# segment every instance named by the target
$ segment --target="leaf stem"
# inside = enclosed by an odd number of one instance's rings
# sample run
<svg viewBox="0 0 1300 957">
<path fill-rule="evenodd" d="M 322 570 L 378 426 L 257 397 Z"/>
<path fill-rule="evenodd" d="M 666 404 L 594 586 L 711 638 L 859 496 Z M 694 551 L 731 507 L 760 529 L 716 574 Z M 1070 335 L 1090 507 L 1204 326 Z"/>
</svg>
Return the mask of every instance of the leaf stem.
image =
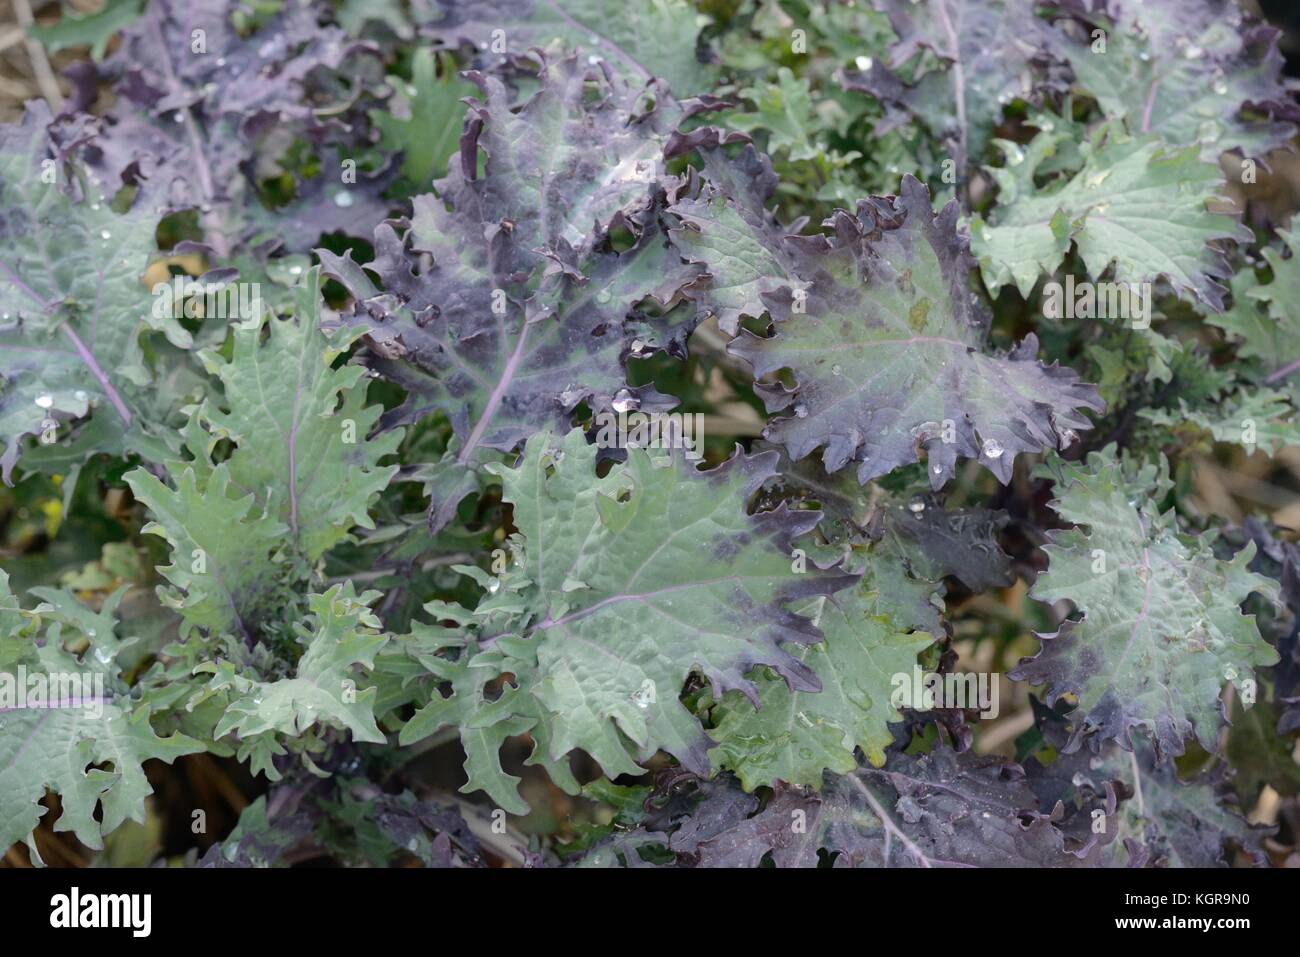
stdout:
<svg viewBox="0 0 1300 957">
<path fill-rule="evenodd" d="M 958 187 L 963 209 L 970 211 L 970 195 L 968 173 L 968 129 L 966 108 L 964 67 L 962 63 L 959 42 L 948 11 L 947 0 L 942 0 L 936 5 L 942 26 L 947 36 L 951 51 L 952 63 L 951 73 L 954 89 L 958 129 L 957 156 L 953 158 L 960 178 Z"/>
<path fill-rule="evenodd" d="M 220 259 L 227 259 L 230 254 L 223 221 L 215 208 L 215 186 L 210 163 L 206 154 L 197 124 L 189 107 L 185 106 L 177 110 L 182 117 L 198 176 L 203 201 L 200 210 L 200 218 L 213 250 Z M 174 70 L 158 20 L 154 17 L 150 22 L 150 30 L 158 47 L 159 53 L 168 82 L 174 93 L 179 93 L 182 88 Z"/>
<path fill-rule="evenodd" d="M 848 778 L 860 792 L 872 810 L 881 821 L 883 827 L 887 833 L 896 837 L 915 857 L 922 867 L 929 868 L 933 866 L 929 859 L 922 851 L 893 821 L 889 814 L 881 805 L 870 791 L 855 774 L 849 774 Z"/>
<path fill-rule="evenodd" d="M 1300 358 L 1298 358 L 1269 374 L 1265 379 L 1264 382 L 1269 385 L 1286 378 L 1300 368 Z"/>
<path fill-rule="evenodd" d="M 512 382 L 523 355 L 531 324 L 525 318 L 514 350 L 503 371 L 496 386 L 489 397 L 482 413 L 457 457 L 458 463 L 467 464 L 483 437 Z"/>
<path fill-rule="evenodd" d="M 69 323 L 65 322 L 61 327 L 81 359 L 99 383 L 105 394 L 124 422 L 125 427 L 130 428 L 133 420 L 132 414 L 104 371 L 88 348 Z"/>
</svg>

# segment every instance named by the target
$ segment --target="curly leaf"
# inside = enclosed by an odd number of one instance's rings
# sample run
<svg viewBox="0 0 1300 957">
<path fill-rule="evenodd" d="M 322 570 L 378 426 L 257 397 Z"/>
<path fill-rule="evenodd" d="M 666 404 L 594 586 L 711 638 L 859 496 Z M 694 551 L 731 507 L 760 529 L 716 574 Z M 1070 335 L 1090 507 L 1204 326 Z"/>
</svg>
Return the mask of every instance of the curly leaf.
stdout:
<svg viewBox="0 0 1300 957">
<path fill-rule="evenodd" d="M 0 674 L 0 841 L 6 847 L 24 838 L 37 861 L 32 833 L 45 811 L 39 803 L 48 788 L 60 796 L 62 815 L 53 830 L 70 831 L 87 847 L 102 848 L 102 837 L 128 819 L 144 822 L 144 799 L 153 793 L 141 764 L 154 757 L 170 763 L 177 757 L 205 750 L 201 743 L 178 733 L 161 739 L 150 725 L 150 708 L 115 693 L 114 675 L 103 672 L 103 662 L 93 654 L 81 661 L 63 650 L 60 631 L 50 629 L 45 644 L 24 672 L 8 666 Z M 39 674 L 67 695 L 64 679 L 73 674 L 91 682 L 89 694 L 84 684 L 78 701 L 36 704 L 30 697 L 31 678 Z M 79 615 L 95 616 L 82 607 Z"/>
<path fill-rule="evenodd" d="M 1044 646 L 1036 658 L 1024 659 L 1009 677 L 1050 686 L 1049 705 L 1065 693 L 1077 696 L 1071 751 L 1090 733 L 1093 745 L 1113 738 L 1129 749 L 1135 728 L 1151 733 L 1162 753 L 1183 754 L 1185 737 L 1194 732 L 1202 746 L 1212 751 L 1221 721 L 1220 691 L 1225 681 L 1240 685 L 1257 677 L 1254 669 L 1277 662 L 1277 653 L 1260 635 L 1254 617 L 1243 614 L 1239 606 L 1252 591 L 1276 600 L 1277 583 L 1246 570 L 1255 550 L 1251 543 L 1230 561 L 1220 561 L 1210 548 L 1210 534 L 1197 538 L 1179 532 L 1174 511 L 1159 513 L 1158 503 L 1170 487 L 1166 467 L 1117 459 L 1113 446 L 1079 464 L 1053 459 L 1037 473 L 1052 478 L 1057 498 L 1051 506 L 1064 519 L 1081 527 L 1049 533 L 1049 566 L 1034 585 L 1030 596 L 1049 603 L 1068 598 L 1082 613 L 1081 619 L 1064 621 L 1056 634 L 1041 636 Z"/>
<path fill-rule="evenodd" d="M 1068 370 L 1037 361 L 1037 340 L 1032 334 L 1006 357 L 986 352 L 989 318 L 967 287 L 970 252 L 956 228 L 956 203 L 935 215 L 925 186 L 906 176 L 900 197 L 862 200 L 854 216 L 840 209 L 826 224 L 832 232 L 788 241 L 799 250 L 799 273 L 812 281 L 805 301 L 788 288 L 766 298 L 777 324 L 775 335 L 764 339 L 745 332 L 729 347 L 762 377 L 789 368 L 796 383 L 792 389 L 779 382 L 758 385 L 770 411 L 794 412 L 771 423 L 764 435 L 785 446 L 796 460 L 821 447 L 826 471 L 834 472 L 853 460 L 861 483 L 927 455 L 932 488 L 939 488 L 952 476 L 958 455 L 977 458 L 1005 484 L 1017 454 L 1068 445 L 1089 423 L 1080 410 L 1103 408 L 1093 389 Z"/>
<path fill-rule="evenodd" d="M 1113 267 L 1112 280 L 1121 283 L 1143 283 L 1165 278 L 1177 293 L 1221 311 L 1224 290 L 1217 280 L 1228 274 L 1223 255 L 1209 243 L 1223 239 L 1250 240 L 1250 232 L 1234 217 L 1208 211 L 1206 203 L 1217 199 L 1223 180 L 1218 166 L 1202 161 L 1197 147 L 1171 148 L 1154 133 L 1125 138 L 1114 125 L 1105 125 L 1083 147 L 1084 165 L 1068 179 L 1040 188 L 1034 180 L 1038 169 L 1068 134 L 1053 130 L 1041 131 L 1027 147 L 999 140 L 1007 165 L 988 169 L 1000 188 L 999 202 L 987 224 L 978 214 L 971 219 L 972 246 L 991 294 L 1012 283 L 1026 297 L 1043 273 L 1056 272 L 1073 242 L 1091 277 L 1099 277 Z"/>
<path fill-rule="evenodd" d="M 157 218 L 139 204 L 119 215 L 112 210 L 110 196 L 86 178 L 79 165 L 54 150 L 46 131 L 50 121 L 48 109 L 41 103 L 29 105 L 21 125 L 0 128 L 0 373 L 0 440 L 4 447 L 0 462 L 5 481 L 9 483 L 26 435 L 54 434 L 60 419 L 80 418 L 98 406 L 95 418 L 111 421 L 101 440 L 105 444 L 135 443 L 164 420 L 170 403 L 151 394 L 155 374 L 145 358 L 140 337 L 151 331 L 161 332 L 175 347 L 188 348 L 193 339 L 174 317 L 154 318 L 154 303 L 142 278 L 156 249 Z"/>
<path fill-rule="evenodd" d="M 670 233 L 683 255 L 708 271 L 698 290 L 692 290 L 692 298 L 717 317 L 720 328 L 729 335 L 737 334 L 743 316 L 759 317 L 767 310 L 766 297 L 784 286 L 802 292 L 808 284 L 799 277 L 794 256 L 787 244 L 788 233 L 767 208 L 778 181 L 769 159 L 748 145 L 734 162 L 728 162 L 718 150 L 704 150 L 704 177 L 695 191 L 670 207 L 680 223 Z"/>
<path fill-rule="evenodd" d="M 925 632 L 907 633 L 906 626 L 876 612 L 872 599 L 851 588 L 829 598 L 818 599 L 804 609 L 823 630 L 825 641 L 794 652 L 816 674 L 822 690 L 815 692 L 792 691 L 782 680 L 759 675 L 758 707 L 738 692 L 729 693 L 715 712 L 718 724 L 710 733 L 719 745 L 709 753 L 716 768 L 734 769 L 746 790 L 779 782 L 817 787 L 825 770 L 846 773 L 856 769 L 855 748 L 860 747 L 875 766 L 885 763 L 884 748 L 894 741 L 888 723 L 903 719 L 891 700 L 898 674 L 910 680 L 919 653 L 935 640 Z"/>
<path fill-rule="evenodd" d="M 289 3 L 250 32 L 232 19 L 238 8 L 224 0 L 151 0 L 140 19 L 123 32 L 120 48 L 105 62 L 105 72 L 116 81 L 117 104 L 97 126 L 88 146 L 98 171 L 111 185 L 138 185 L 150 205 L 166 210 L 198 208 L 206 246 L 222 261 L 268 238 L 272 247 L 287 241 L 312 243 L 326 228 L 276 231 L 274 222 L 267 222 L 257 197 L 254 160 L 266 161 L 271 134 L 294 133 L 320 146 L 327 142 L 350 144 L 347 127 L 320 120 L 312 95 L 316 76 L 340 72 L 346 65 L 355 86 L 364 75 L 357 55 L 372 51 L 367 44 L 351 40 L 340 28 L 319 24 L 320 6 Z M 330 207 L 317 204 L 327 218 Z"/>
<path fill-rule="evenodd" d="M 844 776 L 827 775 L 820 794 L 783 786 L 760 813 L 737 820 L 734 810 L 709 820 L 709 801 L 695 811 L 706 827 L 683 827 L 669 840 L 669 848 L 704 867 L 755 867 L 768 855 L 777 867 L 818 867 L 823 853 L 833 855 L 835 867 L 1076 867 L 1096 864 L 1095 843 L 1068 849 L 1065 838 L 1048 817 L 1037 812 L 1035 795 L 1025 782 L 1023 769 L 998 758 L 979 757 L 942 747 L 922 756 L 894 755 L 884 770 L 865 768 Z"/>
<path fill-rule="evenodd" d="M 1297 130 L 1292 123 L 1300 114 L 1282 78 L 1283 58 L 1276 44 L 1279 31 L 1248 18 L 1232 0 L 1106 0 L 1095 13 L 1079 12 L 1088 37 L 1073 38 L 1063 30 L 1052 31 L 1051 50 L 1072 66 L 1076 88 L 1094 98 L 1107 116 L 1124 118 L 1133 133 L 1154 133 L 1172 147 L 1199 146 L 1204 160 L 1215 161 L 1221 152 L 1237 150 L 1247 157 L 1261 157 L 1289 142 Z M 1106 30 L 1104 50 L 1093 38 L 1096 26 Z"/>
<path fill-rule="evenodd" d="M 1131 753 L 1111 744 L 1100 754 L 1059 755 L 1047 771 L 1065 783 L 1066 796 L 1086 808 L 1107 808 L 1109 794 L 1120 793 L 1126 797 L 1105 819 L 1113 839 L 1107 848 L 1107 867 L 1177 867 L 1208 868 L 1225 866 L 1225 852 L 1230 844 L 1242 848 L 1258 862 L 1264 858 L 1259 842 L 1269 831 L 1249 824 L 1226 791 L 1222 766 L 1183 780 L 1172 760 L 1161 761 L 1149 742 L 1142 738 Z M 1031 761 L 1028 769 L 1033 776 L 1035 768 Z"/>
<path fill-rule="evenodd" d="M 373 669 L 375 656 L 389 639 L 382 631 L 383 625 L 368 607 L 381 596 L 376 591 L 357 596 L 351 582 L 308 597 L 310 616 L 298 627 L 299 639 L 306 647 L 296 666 L 294 677 L 268 682 L 234 680 L 238 691 L 214 731 L 214 738 L 234 733 L 245 739 L 262 734 L 300 735 L 317 723 L 348 729 L 355 741 L 383 744 L 386 740 L 374 719 L 375 687 L 357 691 L 357 666 Z M 227 680 L 220 673 L 217 681 Z"/>
<path fill-rule="evenodd" d="M 509 671 L 518 683 L 470 723 L 484 729 L 507 717 L 533 724 L 539 750 L 534 762 L 557 761 L 576 747 L 589 752 L 609 774 L 637 773 L 637 764 L 662 748 L 701 773 L 707 772 L 709 740 L 697 720 L 677 699 L 690 672 L 699 671 L 719 695 L 734 688 L 755 697 L 757 689 L 744 675 L 760 664 L 775 668 L 796 690 L 816 690 L 816 674 L 783 646 L 815 642 L 821 635 L 813 623 L 790 610 L 793 604 L 843 588 L 853 579 L 792 560 L 792 539 L 812 528 L 820 514 L 784 510 L 748 515 L 743 505 L 772 473 L 776 455 L 738 456 L 712 472 L 697 472 L 680 456 L 658 462 L 639 449 L 602 479 L 595 477 L 596 451 L 576 429 L 550 450 L 548 434 L 531 438 L 518 468 L 493 467 L 503 480 L 505 500 L 514 505 L 514 564 L 499 579 L 488 582 L 489 594 L 473 613 L 493 650 L 477 662 L 487 678 Z M 418 714 L 403 732 L 403 741 L 415 740 L 448 722 L 449 700 L 433 700 L 434 721 Z M 473 679 L 474 694 L 480 694 L 483 677 Z"/>
<path fill-rule="evenodd" d="M 212 634 L 237 634 L 247 639 L 256 635 L 256 623 L 275 606 L 279 588 L 270 555 L 282 542 L 288 528 L 273 517 L 256 515 L 253 494 L 231 499 L 230 464 L 221 462 L 201 485 L 193 467 L 186 466 L 175 479 L 175 488 L 169 487 L 148 471 L 139 468 L 124 476 L 136 498 L 147 506 L 154 519 L 141 530 L 165 538 L 172 547 L 172 564 L 158 569 L 176 589 L 161 592 L 162 601 L 180 613 L 188 628 L 202 628 Z"/>
<path fill-rule="evenodd" d="M 677 97 L 683 98 L 712 90 L 717 69 L 697 56 L 698 19 L 694 7 L 686 0 L 644 0 L 633 5 L 606 0 L 442 0 L 437 6 L 441 16 L 426 27 L 448 44 L 464 39 L 499 58 L 504 54 L 526 54 L 535 46 L 551 52 L 580 52 L 601 57 L 629 81 L 642 84 L 656 77 L 666 82 Z"/>
<path fill-rule="evenodd" d="M 654 388 L 626 389 L 623 362 L 633 343 L 623 319 L 643 299 L 669 305 L 701 271 L 684 263 L 666 242 L 657 218 L 665 179 L 663 150 L 675 119 L 668 104 L 637 114 L 631 92 L 605 79 L 602 98 L 593 102 L 584 93 L 588 79 L 601 79 L 570 60 L 546 68 L 542 89 L 516 114 L 508 91 L 496 78 L 474 75 L 487 100 L 470 111 L 459 158 L 435 195 L 416 196 L 409 232 L 403 240 L 389 223 L 376 229 L 376 261 L 368 268 L 384 282 L 382 293 L 353 261 L 319 251 L 327 273 L 347 285 L 359 305 L 345 322 L 370 334 L 373 367 L 408 391 L 408 401 L 390 419 L 415 418 L 433 408 L 445 409 L 460 441 L 459 463 L 471 465 L 479 448 L 509 450 L 523 438 L 548 425 L 567 427 L 570 412 L 582 401 L 607 410 L 618 397 L 621 407 L 665 407 Z M 636 234 L 630 249 L 615 250 L 608 231 L 621 224 Z M 479 148 L 487 154 L 483 174 L 477 170 Z M 432 264 L 416 271 L 422 253 L 432 257 Z"/>
<path fill-rule="evenodd" d="M 332 366 L 351 341 L 341 334 L 332 343 L 320 329 L 319 268 L 312 268 L 305 280 L 291 291 L 295 302 L 295 319 L 246 322 L 234 330 L 233 354 L 228 362 L 213 352 L 202 357 L 224 384 L 224 399 L 206 401 L 201 413 L 214 437 L 230 439 L 238 446 L 228 460 L 231 483 L 236 491 L 253 495 L 264 513 L 275 517 L 288 528 L 291 542 L 313 563 L 353 527 L 374 528 L 367 509 L 399 467 L 377 465 L 381 458 L 397 450 L 404 430 L 399 429 L 368 437 L 380 416 L 380 406 L 366 406 L 366 371 L 359 365 Z"/>
<path fill-rule="evenodd" d="M 446 175 L 449 161 L 456 149 L 460 122 L 464 114 L 462 98 L 476 94 L 479 88 L 456 76 L 454 60 L 446 56 L 436 59 L 433 51 L 423 48 L 415 51 L 412 61 L 408 100 L 409 119 L 387 111 L 372 111 L 372 118 L 381 133 L 381 146 L 388 150 L 397 150 L 403 152 L 402 173 L 407 179 L 421 187 L 427 187 L 432 179 L 439 179 Z"/>
<path fill-rule="evenodd" d="M 1050 32 L 1036 14 L 1035 0 L 928 0 L 922 7 L 909 0 L 885 0 L 877 5 L 886 12 L 899 38 L 890 52 L 888 64 L 868 64 L 865 69 L 844 71 L 842 81 L 847 89 L 867 92 L 887 106 L 886 122 L 877 126 L 877 133 L 884 133 L 909 118 L 928 126 L 954 150 L 959 168 L 983 155 L 1004 106 L 1016 98 L 1029 98 L 1041 85 L 1037 61 L 1043 60 Z M 910 81 L 895 73 L 923 49 L 934 53 L 943 66 L 925 70 Z"/>
<path fill-rule="evenodd" d="M 1236 352 L 1240 358 L 1257 360 L 1269 374 L 1267 381 L 1273 382 L 1284 378 L 1296 369 L 1296 344 L 1300 337 L 1300 267 L 1300 235 L 1297 231 L 1297 219 L 1293 216 L 1288 229 L 1279 229 L 1277 234 L 1285 248 L 1281 249 L 1274 245 L 1266 246 L 1261 253 L 1272 271 L 1269 281 L 1262 284 L 1250 267 L 1234 276 L 1231 283 L 1233 306 L 1221 315 L 1207 317 L 1209 322 L 1223 329 L 1237 344 Z"/>
</svg>

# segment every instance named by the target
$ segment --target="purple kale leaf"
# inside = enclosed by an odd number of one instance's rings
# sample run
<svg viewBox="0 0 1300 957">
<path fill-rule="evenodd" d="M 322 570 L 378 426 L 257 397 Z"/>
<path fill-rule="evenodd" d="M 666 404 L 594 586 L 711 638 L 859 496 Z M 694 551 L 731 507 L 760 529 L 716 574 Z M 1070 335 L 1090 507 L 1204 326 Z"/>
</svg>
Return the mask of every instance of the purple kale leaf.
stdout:
<svg viewBox="0 0 1300 957">
<path fill-rule="evenodd" d="M 1276 43 L 1280 32 L 1247 16 L 1233 0 L 1074 0 L 1060 5 L 1074 17 L 1073 29 L 1055 29 L 1050 36 L 1052 53 L 1071 64 L 1076 89 L 1094 98 L 1107 116 L 1125 118 L 1133 134 L 1156 133 L 1172 146 L 1201 145 L 1203 158 L 1214 162 L 1222 152 L 1236 150 L 1248 157 L 1261 157 L 1291 141 L 1300 118 L 1300 109 L 1283 83 L 1283 59 Z M 1097 30 L 1104 31 L 1104 48 L 1099 45 Z"/>
<path fill-rule="evenodd" d="M 1052 31 L 1036 15 L 1037 0 L 933 0 L 920 6 L 910 0 L 883 0 L 878 4 L 888 15 L 898 37 L 887 64 L 868 63 L 863 69 L 843 71 L 842 82 L 845 88 L 872 94 L 886 109 L 885 121 L 876 128 L 880 134 L 911 120 L 923 123 L 953 151 L 958 176 L 965 177 L 965 167 L 983 156 L 1001 116 L 1003 106 L 1017 98 L 1032 99 L 1039 95 L 1046 81 L 1056 75 L 1046 49 Z M 938 67 L 918 66 L 923 50 L 938 58 Z"/>
<path fill-rule="evenodd" d="M 0 127 L 0 441 L 0 470 L 8 483 L 27 436 L 41 436 L 41 450 L 52 450 L 65 423 L 93 414 L 94 442 L 77 444 L 64 464 L 77 465 L 82 451 L 140 452 L 155 460 L 169 456 L 177 444 L 170 417 L 192 380 L 165 374 L 158 368 L 170 360 L 177 369 L 190 368 L 184 356 L 193 338 L 174 316 L 158 314 L 142 278 L 156 254 L 157 216 L 139 201 L 117 213 L 111 200 L 78 162 L 78 122 L 56 124 L 62 135 L 52 137 L 49 109 L 39 101 L 30 104 L 21 124 Z"/>
<path fill-rule="evenodd" d="M 483 450 L 508 450 L 543 427 L 567 428 L 574 408 L 585 402 L 593 411 L 665 410 L 675 403 L 649 386 L 629 387 L 624 366 L 629 356 L 678 347 L 684 332 L 680 327 L 655 336 L 652 321 L 634 307 L 652 303 L 658 313 L 680 301 L 704 270 L 684 260 L 668 239 L 666 207 L 682 184 L 664 168 L 677 124 L 689 113 L 656 88 L 653 104 L 608 72 L 570 59 L 544 67 L 541 89 L 516 112 L 508 89 L 495 77 L 470 73 L 485 97 L 468 112 L 459 159 L 434 193 L 415 197 L 411 219 L 383 223 L 375 231 L 375 260 L 363 268 L 347 257 L 318 251 L 327 272 L 346 286 L 356 303 L 343 322 L 368 332 L 370 366 L 406 390 L 406 402 L 386 418 L 387 425 L 443 409 L 450 419 L 458 442 L 454 465 L 471 468 Z M 452 499 L 467 487 L 450 466 L 445 484 Z"/>
<path fill-rule="evenodd" d="M 757 196 L 728 205 L 704 188 L 700 197 L 673 207 L 685 224 L 674 235 L 684 247 L 733 248 L 733 255 L 716 257 L 708 264 L 711 288 L 751 287 L 737 313 L 756 315 L 758 298 L 776 322 L 775 333 L 765 339 L 743 330 L 729 348 L 753 367 L 769 412 L 790 413 L 771 422 L 764 434 L 798 460 L 820 448 L 826 471 L 833 473 L 853 461 L 861 483 L 927 456 L 930 484 L 937 490 L 952 476 L 958 456 L 976 458 L 1006 484 L 1017 455 L 1068 446 L 1091 423 L 1082 412 L 1104 408 L 1095 390 L 1072 371 L 1038 362 L 1036 337 L 1031 334 L 1007 355 L 994 354 L 987 346 L 990 318 L 967 285 L 972 260 L 967 239 L 957 228 L 958 207 L 954 201 L 935 214 L 926 187 L 908 175 L 899 196 L 860 200 L 855 213 L 837 209 L 820 234 L 780 237 L 767 223 L 737 222 L 736 209 L 762 209 Z M 789 369 L 792 387 L 775 376 Z"/>
<path fill-rule="evenodd" d="M 291 4 L 245 37 L 231 20 L 239 5 L 223 0 L 152 0 L 143 16 L 123 32 L 121 47 L 104 63 L 103 72 L 114 81 L 118 102 L 100 121 L 86 148 L 87 159 L 112 190 L 121 185 L 138 186 L 145 202 L 162 210 L 199 209 L 205 242 L 218 259 L 226 260 L 267 230 L 267 216 L 257 197 L 258 168 L 273 164 L 296 136 L 320 152 L 352 153 L 359 144 L 349 124 L 337 116 L 322 120 L 320 115 L 340 112 L 324 101 L 331 93 L 345 103 L 356 94 L 332 89 L 337 79 L 352 88 L 368 75 L 371 48 L 335 27 L 322 25 L 323 7 L 315 4 Z M 305 252 L 333 225 L 325 215 L 318 229 L 303 223 L 281 237 L 293 251 Z M 325 178 L 337 183 L 334 171 L 322 171 L 306 192 L 321 191 Z M 377 190 L 366 191 L 364 179 L 357 189 L 369 200 Z M 332 212 L 327 204 L 313 204 L 321 213 Z"/>
<path fill-rule="evenodd" d="M 700 40 L 696 12 L 689 0 L 652 0 L 630 4 L 611 0 L 442 0 L 436 5 L 438 16 L 423 24 L 423 31 L 448 45 L 471 43 L 489 68 L 495 69 L 513 56 L 526 55 L 535 47 L 555 56 L 573 52 L 604 58 L 617 73 L 640 85 L 656 77 L 680 99 L 712 90 L 717 72 Z"/>
<path fill-rule="evenodd" d="M 827 774 L 820 793 L 781 785 L 763 808 L 753 814 L 754 802 L 716 784 L 705 789 L 692 815 L 679 822 L 667 842 L 682 864 L 709 867 L 756 867 L 767 858 L 778 867 L 815 867 L 830 861 L 835 867 L 1066 867 L 1095 866 L 1102 840 L 1094 837 L 1081 845 L 1069 841 L 1050 816 L 1038 811 L 1038 800 L 1019 766 L 1000 759 L 955 752 L 942 745 L 928 755 L 892 754 L 884 769 L 863 768 L 845 776 Z"/>
<path fill-rule="evenodd" d="M 1243 851 L 1258 864 L 1263 862 L 1261 842 L 1270 829 L 1250 825 L 1241 814 L 1228 787 L 1222 764 L 1183 779 L 1172 759 L 1161 760 L 1148 740 L 1140 739 L 1131 753 L 1111 743 L 1096 754 L 1086 750 L 1065 753 L 1070 737 L 1068 713 L 1060 706 L 1049 708 L 1032 699 L 1039 747 L 1050 748 L 1051 759 L 1044 761 L 1033 755 L 1024 762 L 1028 782 L 1040 799 L 1040 810 L 1051 814 L 1062 830 L 1082 840 L 1099 833 L 1107 839 L 1100 843 L 1100 862 L 1107 867 L 1219 867 L 1228 862 L 1227 852 L 1232 846 Z"/>
</svg>

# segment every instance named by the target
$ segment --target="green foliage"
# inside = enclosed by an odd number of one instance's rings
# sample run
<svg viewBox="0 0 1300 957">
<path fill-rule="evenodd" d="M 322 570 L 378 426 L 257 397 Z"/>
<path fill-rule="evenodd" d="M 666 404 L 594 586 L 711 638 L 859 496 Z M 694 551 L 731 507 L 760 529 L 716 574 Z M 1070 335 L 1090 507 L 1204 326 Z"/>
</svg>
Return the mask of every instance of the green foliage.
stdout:
<svg viewBox="0 0 1300 957">
<path fill-rule="evenodd" d="M 1079 464 L 1050 458 L 1041 473 L 1053 479 L 1056 496 L 1052 509 L 1079 528 L 1049 534 L 1049 568 L 1035 583 L 1032 596 L 1047 602 L 1069 599 L 1082 613 L 1081 619 L 1064 621 L 1058 633 L 1045 636 L 1041 655 L 1022 663 L 1014 677 L 1051 687 L 1050 701 L 1067 692 L 1078 700 L 1077 734 L 1093 729 L 1099 739 L 1118 738 L 1127 742 L 1135 728 L 1151 734 L 1160 748 L 1174 755 L 1183 753 L 1183 740 L 1194 732 L 1204 748 L 1212 750 L 1220 721 L 1220 691 L 1225 683 L 1254 687 L 1257 669 L 1277 663 L 1278 654 L 1260 635 L 1254 619 L 1239 608 L 1252 591 L 1275 599 L 1279 590 L 1275 581 L 1246 570 L 1255 549 L 1248 545 L 1229 563 L 1214 557 L 1211 532 L 1198 537 L 1181 533 L 1175 511 L 1160 512 L 1158 504 L 1170 489 L 1166 463 L 1143 464 L 1108 447 Z"/>
<path fill-rule="evenodd" d="M 1209 212 L 1205 206 L 1221 190 L 1221 174 L 1215 165 L 1202 161 L 1196 148 L 1172 150 L 1155 135 L 1128 137 L 1115 128 L 1103 128 L 1079 146 L 1083 166 L 1051 189 L 1039 189 L 1034 181 L 1044 160 L 1052 156 L 1066 131 L 1043 130 L 1026 146 L 1000 141 L 1006 165 L 989 171 L 999 186 L 998 214 L 988 224 L 977 218 L 972 221 L 972 244 L 991 294 L 1010 282 L 1026 296 L 1042 274 L 1056 272 L 1072 244 L 1092 277 L 1111 272 L 1115 281 L 1129 283 L 1152 282 L 1163 277 L 1177 292 L 1213 304 L 1222 299 L 1214 279 L 1223 273 L 1221 256 L 1208 243 L 1224 238 L 1249 238 L 1234 218 Z"/>
<path fill-rule="evenodd" d="M 1260 178 L 1298 119 L 1273 32 L 1222 0 L 1038 4 L 1023 0 L 444 0 L 438 3 L 148 1 L 73 12 L 32 32 L 51 51 L 90 57 L 70 72 L 79 108 L 55 117 L 38 101 L 0 136 L 0 844 L 20 859 L 143 864 L 161 853 L 198 866 L 852 866 L 1205 867 L 1281 860 L 1296 841 L 1300 548 L 1294 541 L 1300 364 L 1300 232 Z M 181 855 L 176 793 L 221 793 L 235 812 Z M 224 311 L 214 290 L 249 294 L 249 310 Z"/>
</svg>

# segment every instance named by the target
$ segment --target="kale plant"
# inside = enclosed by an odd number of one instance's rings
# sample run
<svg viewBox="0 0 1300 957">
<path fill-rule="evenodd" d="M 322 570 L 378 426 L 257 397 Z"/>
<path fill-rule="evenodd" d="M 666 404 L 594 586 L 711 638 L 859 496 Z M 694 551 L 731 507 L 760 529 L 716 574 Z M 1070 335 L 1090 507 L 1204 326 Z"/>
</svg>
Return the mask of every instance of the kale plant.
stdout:
<svg viewBox="0 0 1300 957">
<path fill-rule="evenodd" d="M 1299 116 L 1273 29 L 1221 0 L 449 0 L 435 4 L 352 0 L 110 0 L 98 15 L 49 11 L 30 33 L 62 67 L 63 102 L 29 101 L 0 132 L 0 844 L 11 863 L 290 865 L 805 867 L 884 866 L 1160 867 L 1282 863 L 1296 854 L 1300 691 L 1300 233 L 1277 196 Z"/>
</svg>

